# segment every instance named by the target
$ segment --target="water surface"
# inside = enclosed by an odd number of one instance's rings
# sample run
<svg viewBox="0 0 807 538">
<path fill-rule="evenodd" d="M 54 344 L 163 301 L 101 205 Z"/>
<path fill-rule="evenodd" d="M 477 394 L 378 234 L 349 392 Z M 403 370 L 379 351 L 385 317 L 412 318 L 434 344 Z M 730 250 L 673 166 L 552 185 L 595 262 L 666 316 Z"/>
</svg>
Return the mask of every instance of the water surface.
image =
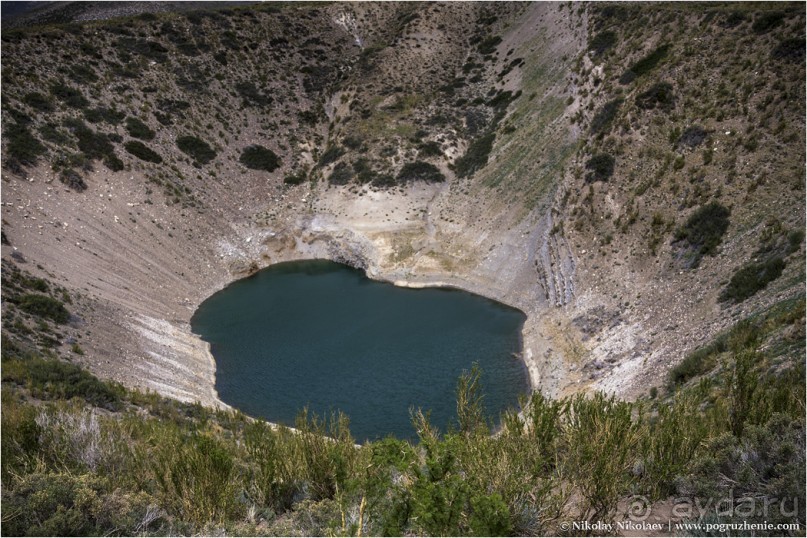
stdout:
<svg viewBox="0 0 807 538">
<path fill-rule="evenodd" d="M 405 439 L 416 436 L 410 422 L 410 408 L 430 409 L 432 422 L 444 431 L 456 418 L 455 389 L 458 377 L 476 361 L 482 369 L 486 409 L 496 420 L 503 409 L 517 406 L 518 395 L 527 391 L 528 381 L 524 364 L 513 355 L 520 350 L 520 331 L 526 316 L 517 310 L 463 291 L 443 289 L 406 289 L 368 279 L 362 272 L 329 261 L 309 261 L 278 264 L 229 286 L 203 302 L 191 320 L 193 331 L 209 342 L 216 361 L 216 388 L 222 401 L 253 416 L 293 426 L 296 415 L 304 406 L 321 415 L 340 409 L 350 417 L 351 432 L 359 442 L 392 434 Z"/>
</svg>

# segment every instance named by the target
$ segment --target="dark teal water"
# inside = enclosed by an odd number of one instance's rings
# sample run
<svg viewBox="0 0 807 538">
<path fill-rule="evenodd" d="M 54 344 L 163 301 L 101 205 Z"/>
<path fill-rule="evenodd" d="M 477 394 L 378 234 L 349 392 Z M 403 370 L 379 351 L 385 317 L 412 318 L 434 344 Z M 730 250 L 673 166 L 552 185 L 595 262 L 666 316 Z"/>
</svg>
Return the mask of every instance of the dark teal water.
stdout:
<svg viewBox="0 0 807 538">
<path fill-rule="evenodd" d="M 512 355 L 520 350 L 520 331 L 525 318 L 521 312 L 490 300 L 461 291 L 444 289 L 406 289 L 368 279 L 362 272 L 324 260 L 279 264 L 232 284 L 203 302 L 191 320 L 193 331 L 209 343 L 217 364 L 216 388 L 222 400 L 250 415 L 289 425 L 304 406 L 321 415 L 340 409 L 350 417 L 351 431 L 358 442 L 391 434 L 410 439 L 416 436 L 410 422 L 410 408 L 430 409 L 432 422 L 444 431 L 456 418 L 455 389 L 458 377 L 476 361 L 481 367 L 487 413 L 497 423 L 500 411 L 517 405 L 518 396 L 529 388 L 524 364 Z"/>
</svg>

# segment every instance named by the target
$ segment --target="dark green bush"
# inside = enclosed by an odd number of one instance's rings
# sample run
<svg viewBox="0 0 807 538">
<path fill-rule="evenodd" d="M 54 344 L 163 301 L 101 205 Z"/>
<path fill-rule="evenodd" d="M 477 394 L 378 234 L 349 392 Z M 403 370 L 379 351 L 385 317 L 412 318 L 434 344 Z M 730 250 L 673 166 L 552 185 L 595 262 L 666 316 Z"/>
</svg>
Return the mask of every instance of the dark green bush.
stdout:
<svg viewBox="0 0 807 538">
<path fill-rule="evenodd" d="M 244 106 L 249 106 L 264 107 L 270 105 L 273 101 L 271 97 L 263 94 L 257 88 L 253 82 L 240 82 L 235 85 L 235 89 L 242 98 Z"/>
<path fill-rule="evenodd" d="M 646 110 L 655 108 L 657 106 L 663 110 L 668 111 L 673 108 L 675 101 L 672 85 L 666 82 L 661 82 L 653 85 L 646 91 L 640 94 L 636 98 L 636 104 L 638 107 Z"/>
<path fill-rule="evenodd" d="M 90 109 L 85 109 L 83 113 L 86 120 L 92 123 L 96 123 L 105 122 L 112 125 L 117 125 L 125 118 L 125 113 L 120 112 L 113 108 L 101 107 Z"/>
<path fill-rule="evenodd" d="M 805 38 L 790 38 L 782 41 L 772 50 L 771 55 L 773 59 L 791 62 L 802 62 L 805 56 L 805 49 L 806 43 Z"/>
<path fill-rule="evenodd" d="M 697 125 L 693 125 L 684 130 L 677 142 L 678 146 L 698 147 L 706 138 L 708 133 L 703 127 Z"/>
<path fill-rule="evenodd" d="M 785 14 L 779 11 L 769 11 L 757 15 L 751 27 L 754 32 L 758 34 L 763 34 L 768 32 L 782 24 L 784 22 Z"/>
<path fill-rule="evenodd" d="M 216 153 L 214 149 L 209 146 L 206 142 L 194 136 L 182 136 L 177 138 L 177 145 L 180 150 L 192 158 L 201 165 L 205 165 L 211 161 L 216 157 Z"/>
<path fill-rule="evenodd" d="M 121 171 L 125 168 L 122 160 L 113 154 L 111 155 L 107 155 L 102 161 L 107 168 L 112 171 Z"/>
<path fill-rule="evenodd" d="M 720 301 L 731 301 L 738 303 L 747 299 L 766 287 L 771 282 L 780 276 L 784 269 L 786 264 L 780 256 L 760 263 L 751 263 L 746 265 L 737 271 L 732 277 L 728 285 L 722 292 L 719 298 Z"/>
<path fill-rule="evenodd" d="M 424 157 L 438 157 L 443 156 L 443 152 L 440 143 L 433 141 L 422 142 L 418 147 L 418 155 Z"/>
<path fill-rule="evenodd" d="M 147 141 L 152 140 L 155 136 L 155 132 L 151 129 L 143 122 L 137 118 L 130 117 L 126 119 L 125 128 L 131 137 Z"/>
<path fill-rule="evenodd" d="M 617 37 L 616 33 L 609 30 L 608 30 L 597 33 L 589 42 L 589 49 L 593 52 L 595 56 L 599 56 L 614 45 L 615 45 Z"/>
<path fill-rule="evenodd" d="M 733 11 L 733 12 L 726 14 L 719 26 L 726 28 L 733 28 L 740 25 L 747 20 L 747 16 L 743 12 L 739 11 Z"/>
<path fill-rule="evenodd" d="M 95 72 L 89 65 L 82 64 L 78 64 L 71 67 L 67 73 L 69 78 L 78 84 L 83 85 L 90 84 L 98 80 L 98 76 Z"/>
<path fill-rule="evenodd" d="M 495 133 L 491 132 L 477 139 L 470 144 L 465 154 L 456 161 L 454 165 L 456 173 L 458 177 L 470 177 L 477 171 L 481 169 L 487 164 L 489 155 L 492 150 L 495 139 Z"/>
<path fill-rule="evenodd" d="M 142 160 L 158 164 L 162 162 L 162 157 L 139 141 L 129 141 L 123 145 L 127 152 Z"/>
<path fill-rule="evenodd" d="M 692 214 L 684 226 L 676 232 L 676 240 L 686 242 L 691 252 L 690 261 L 690 267 L 697 267 L 703 255 L 714 255 L 718 246 L 722 240 L 722 237 L 728 228 L 730 211 L 715 201 L 701 207 Z"/>
<path fill-rule="evenodd" d="M 586 178 L 586 182 L 606 181 L 613 175 L 615 160 L 611 155 L 602 153 L 593 156 L 586 162 L 586 169 L 590 171 Z"/>
<path fill-rule="evenodd" d="M 100 133 L 94 131 L 81 121 L 73 118 L 69 118 L 64 121 L 65 126 L 76 136 L 79 150 L 89 159 L 94 159 L 103 160 L 105 164 L 111 163 L 114 167 L 116 160 L 119 162 L 114 151 L 114 146 L 107 135 Z"/>
<path fill-rule="evenodd" d="M 245 148 L 240 158 L 240 163 L 248 168 L 256 170 L 263 170 L 271 172 L 277 169 L 281 163 L 280 159 L 272 150 L 259 145 L 253 145 Z"/>
<path fill-rule="evenodd" d="M 45 295 L 31 293 L 21 296 L 18 300 L 18 305 L 21 310 L 38 317 L 48 318 L 59 324 L 65 323 L 69 320 L 70 314 L 64 306 L 62 302 Z"/>
<path fill-rule="evenodd" d="M 326 150 L 320 157 L 318 161 L 318 166 L 324 167 L 336 161 L 340 156 L 344 154 L 344 150 L 338 145 L 334 144 L 329 146 Z"/>
<path fill-rule="evenodd" d="M 484 55 L 491 54 L 496 51 L 497 46 L 502 42 L 502 38 L 499 36 L 492 36 L 487 38 L 480 42 L 477 48 L 480 54 Z"/>
<path fill-rule="evenodd" d="M 79 366 L 56 359 L 44 359 L 37 357 L 13 358 L 3 361 L 3 381 L 8 381 L 24 385 L 29 389 L 34 397 L 42 399 L 71 399 L 75 397 L 81 398 L 91 404 L 111 410 L 119 409 L 121 395 L 123 391 L 120 387 L 105 383 Z"/>
<path fill-rule="evenodd" d="M 16 124 L 12 124 L 5 129 L 4 134 L 6 138 L 5 148 L 7 153 L 7 158 L 9 162 L 15 162 L 24 166 L 30 166 L 35 164 L 40 156 L 44 155 L 47 151 L 45 147 L 30 131 L 27 126 Z"/>
<path fill-rule="evenodd" d="M 3 522 L 4 534 L 15 536 L 90 536 L 103 534 L 103 530 L 97 526 L 92 507 L 99 503 L 98 496 L 103 487 L 100 479 L 88 475 L 77 476 L 67 473 L 34 473 L 26 476 L 10 495 L 4 497 L 3 502 L 5 509 L 17 515 Z"/>
<path fill-rule="evenodd" d="M 404 183 L 417 181 L 421 181 L 429 183 L 436 183 L 445 181 L 445 177 L 441 171 L 433 164 L 421 161 L 416 161 L 405 164 L 397 175 L 398 182 Z"/>
<path fill-rule="evenodd" d="M 591 133 L 596 135 L 605 134 L 610 131 L 611 126 L 623 102 L 623 99 L 615 99 L 604 104 L 598 111 L 591 120 L 590 129 Z"/>
<path fill-rule="evenodd" d="M 158 42 L 141 38 L 127 37 L 122 37 L 115 42 L 115 46 L 118 52 L 119 56 L 125 56 L 127 54 L 136 54 L 161 63 L 167 61 L 167 54 L 168 50 Z"/>
<path fill-rule="evenodd" d="M 638 77 L 645 75 L 656 67 L 667 55 L 671 45 L 665 44 L 658 47 L 652 52 L 635 63 L 624 73 L 620 79 L 620 83 L 626 84 Z"/>
<path fill-rule="evenodd" d="M 53 101 L 46 96 L 38 92 L 31 92 L 26 94 L 22 98 L 22 102 L 41 112 L 50 112 L 54 110 Z"/>
<path fill-rule="evenodd" d="M 696 498 L 724 499 L 721 505 L 713 503 L 701 513 L 695 513 L 692 520 L 724 524 L 771 526 L 784 523 L 803 526 L 805 509 L 804 482 L 805 467 L 804 448 L 805 429 L 803 420 L 797 420 L 782 414 L 775 414 L 763 425 L 749 425 L 739 437 L 730 433 L 716 434 L 707 440 L 699 454 L 688 466 L 687 473 L 679 481 L 681 488 Z M 774 536 L 785 535 L 797 536 L 800 531 L 762 531 L 753 534 Z M 733 508 L 725 510 L 727 504 Z"/>
<path fill-rule="evenodd" d="M 82 192 L 87 189 L 87 185 L 81 175 L 73 169 L 67 168 L 60 173 L 59 180 L 68 187 L 79 192 Z"/>
<path fill-rule="evenodd" d="M 715 364 L 713 356 L 713 352 L 704 352 L 700 350 L 686 356 L 684 360 L 670 370 L 668 376 L 670 383 L 674 386 L 681 385 L 692 379 L 705 373 L 712 369 Z"/>
<path fill-rule="evenodd" d="M 339 162 L 334 168 L 329 177 L 329 183 L 333 185 L 345 185 L 354 179 L 355 175 L 352 166 L 344 162 Z"/>
<path fill-rule="evenodd" d="M 51 92 L 56 98 L 64 103 L 69 107 L 82 109 L 87 107 L 89 103 L 80 90 L 68 86 L 62 82 L 56 82 L 50 88 Z"/>
<path fill-rule="evenodd" d="M 380 188 L 386 188 L 394 186 L 397 184 L 396 179 L 392 175 L 388 174 L 375 174 L 370 183 L 374 186 Z"/>
<path fill-rule="evenodd" d="M 303 183 L 308 179 L 304 173 L 300 172 L 300 173 L 288 175 L 284 177 L 283 182 L 288 185 L 298 185 Z"/>
<path fill-rule="evenodd" d="M 353 150 L 357 150 L 362 147 L 363 141 L 360 137 L 356 136 L 346 136 L 343 140 L 343 144 L 348 148 Z"/>
<path fill-rule="evenodd" d="M 363 157 L 356 160 L 353 164 L 353 169 L 356 174 L 357 179 L 361 184 L 371 183 L 376 176 L 376 174 L 369 159 Z"/>
</svg>

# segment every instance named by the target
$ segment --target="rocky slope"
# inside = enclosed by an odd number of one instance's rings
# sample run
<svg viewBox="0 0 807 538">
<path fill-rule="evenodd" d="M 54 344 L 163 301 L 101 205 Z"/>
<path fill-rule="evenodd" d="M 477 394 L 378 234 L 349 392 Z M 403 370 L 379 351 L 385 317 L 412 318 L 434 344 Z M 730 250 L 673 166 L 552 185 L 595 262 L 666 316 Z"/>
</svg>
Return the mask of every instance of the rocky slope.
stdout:
<svg viewBox="0 0 807 538">
<path fill-rule="evenodd" d="M 778 300 L 804 292 L 804 14 L 798 6 L 729 7 L 572 5 L 551 3 L 335 4 L 230 7 L 202 12 L 145 14 L 130 18 L 21 29 L 3 34 L 3 261 L 66 288 L 74 317 L 59 330 L 52 352 L 87 365 L 99 375 L 184 400 L 215 404 L 214 363 L 187 323 L 199 303 L 232 280 L 279 261 L 320 256 L 364 268 L 370 276 L 409 286 L 450 285 L 494 298 L 527 312 L 524 355 L 534 387 L 552 395 L 594 388 L 633 398 L 662 383 L 668 369 L 728 325 Z M 775 263 L 784 264 L 772 282 L 749 297 L 720 299 L 736 271 L 749 264 Z M 3 307 L 30 329 L 35 323 L 6 300 Z M 26 331 L 4 324 L 11 335 L 37 343 Z"/>
</svg>

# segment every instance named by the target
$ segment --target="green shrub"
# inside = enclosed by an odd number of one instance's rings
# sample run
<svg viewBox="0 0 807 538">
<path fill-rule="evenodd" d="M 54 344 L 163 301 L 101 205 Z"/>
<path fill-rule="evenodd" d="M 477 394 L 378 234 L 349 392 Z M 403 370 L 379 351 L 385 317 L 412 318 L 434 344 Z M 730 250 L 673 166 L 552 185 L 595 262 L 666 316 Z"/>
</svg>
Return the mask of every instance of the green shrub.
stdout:
<svg viewBox="0 0 807 538">
<path fill-rule="evenodd" d="M 658 47 L 652 52 L 635 63 L 621 76 L 619 82 L 623 84 L 627 84 L 636 78 L 645 75 L 656 67 L 667 55 L 671 45 L 665 44 Z"/>
<path fill-rule="evenodd" d="M 440 143 L 433 141 L 422 142 L 418 147 L 418 155 L 424 157 L 439 157 L 443 156 L 443 152 Z"/>
<path fill-rule="evenodd" d="M 3 358 L 3 380 L 12 382 L 26 386 L 34 397 L 47 400 L 81 398 L 93 405 L 111 410 L 119 410 L 122 389 L 103 382 L 93 375 L 76 365 L 55 359 L 44 359 L 37 357 L 7 359 Z"/>
<path fill-rule="evenodd" d="M 124 144 L 126 151 L 138 158 L 145 161 L 159 164 L 162 163 L 162 157 L 139 141 L 130 141 Z"/>
<path fill-rule="evenodd" d="M 131 137 L 147 141 L 152 140 L 155 136 L 155 132 L 148 127 L 147 125 L 137 118 L 130 117 L 126 119 L 125 128 Z"/>
<path fill-rule="evenodd" d="M 617 36 L 615 32 L 608 30 L 597 33 L 589 42 L 589 50 L 593 52 L 595 56 L 599 56 L 614 45 L 616 44 Z"/>
<path fill-rule="evenodd" d="M 740 11 L 734 11 L 725 15 L 725 16 L 721 22 L 720 25 L 725 28 L 733 28 L 738 26 L 747 20 L 746 14 Z"/>
<path fill-rule="evenodd" d="M 44 140 L 52 142 L 59 145 L 64 145 L 70 142 L 69 136 L 62 131 L 53 123 L 47 123 L 39 127 L 39 132 Z"/>
<path fill-rule="evenodd" d="M 758 14 L 755 18 L 751 28 L 756 34 L 764 34 L 779 26 L 784 22 L 785 14 L 779 11 L 768 11 Z"/>
<path fill-rule="evenodd" d="M 50 112 L 54 110 L 54 106 L 52 100 L 38 92 L 31 92 L 26 94 L 22 98 L 22 102 L 41 112 Z"/>
<path fill-rule="evenodd" d="M 565 474 L 578 489 L 581 496 L 581 513 L 588 521 L 612 521 L 616 513 L 617 502 L 628 492 L 627 474 L 633 463 L 631 456 L 635 451 L 638 443 L 638 426 L 632 419 L 632 410 L 630 404 L 597 394 L 590 398 L 582 394 L 570 399 L 565 428 Z"/>
<path fill-rule="evenodd" d="M 270 96 L 265 95 L 258 90 L 254 83 L 250 82 L 240 82 L 235 85 L 236 90 L 243 100 L 245 106 L 265 107 L 271 104 L 273 100 Z"/>
<path fill-rule="evenodd" d="M 240 163 L 249 169 L 260 170 L 271 172 L 277 169 L 280 165 L 280 159 L 272 150 L 259 145 L 251 145 L 244 149 L 240 158 Z"/>
<path fill-rule="evenodd" d="M 128 37 L 122 37 L 114 43 L 119 56 L 125 58 L 127 54 L 136 54 L 161 63 L 166 61 L 168 50 L 158 42 L 152 40 L 148 40 L 140 38 Z"/>
<path fill-rule="evenodd" d="M 215 150 L 209 146 L 206 142 L 194 136 L 182 136 L 177 138 L 177 145 L 179 149 L 203 166 L 213 160 L 216 156 Z"/>
<path fill-rule="evenodd" d="M 101 478 L 91 474 L 75 475 L 68 472 L 37 472 L 23 477 L 10 493 L 3 497 L 4 510 L 14 515 L 3 522 L 4 534 L 12 536 L 92 536 L 105 534 L 108 529 L 115 528 L 119 533 L 135 535 L 143 531 L 138 526 L 151 500 L 148 496 L 123 496 L 107 491 L 112 489 Z"/>
<path fill-rule="evenodd" d="M 493 148 L 496 136 L 493 131 L 475 140 L 469 146 L 464 155 L 455 162 L 454 167 L 458 177 L 469 177 L 482 168 L 487 164 L 489 155 Z"/>
<path fill-rule="evenodd" d="M 436 183 L 445 181 L 445 177 L 441 171 L 433 164 L 421 161 L 416 161 L 405 164 L 397 175 L 397 181 L 404 183 L 417 181 L 421 181 L 429 183 Z"/>
<path fill-rule="evenodd" d="M 203 435 L 195 434 L 188 438 L 174 439 L 170 445 L 158 446 L 152 458 L 152 467 L 164 505 L 168 506 L 184 520 L 192 522 L 202 528 L 212 523 L 220 524 L 229 519 L 238 518 L 243 511 L 244 505 L 238 502 L 239 480 L 231 449 L 214 438 Z"/>
<path fill-rule="evenodd" d="M 115 154 L 114 150 L 114 146 L 111 142 L 108 135 L 94 131 L 81 121 L 73 118 L 69 118 L 64 121 L 65 126 L 76 136 L 79 150 L 89 159 L 95 159 L 102 160 L 110 169 L 122 168 L 122 164 Z"/>
<path fill-rule="evenodd" d="M 708 349 L 705 351 L 699 350 L 688 355 L 678 364 L 669 371 L 668 378 L 671 386 L 681 385 L 692 379 L 709 371 L 715 366 L 713 355 L 716 350 Z"/>
<path fill-rule="evenodd" d="M 695 211 L 689 218 L 683 227 L 676 232 L 676 240 L 686 242 L 690 251 L 690 267 L 697 267 L 703 255 L 714 255 L 729 225 L 730 210 L 716 202 L 711 202 Z"/>
<path fill-rule="evenodd" d="M 60 173 L 59 180 L 68 187 L 81 193 L 87 189 L 87 185 L 80 174 L 71 168 L 67 168 Z"/>
<path fill-rule="evenodd" d="M 593 156 L 586 162 L 586 169 L 590 171 L 586 178 L 586 182 L 606 181 L 613 175 L 615 160 L 611 155 L 602 153 Z"/>
<path fill-rule="evenodd" d="M 303 484 L 294 450 L 296 442 L 295 434 L 283 427 L 276 429 L 263 422 L 254 422 L 246 426 L 244 433 L 245 449 L 256 466 L 256 472 L 254 480 L 258 490 L 258 499 L 262 505 L 267 505 L 278 511 L 284 511 L 291 508 L 295 497 L 302 490 Z"/>
<path fill-rule="evenodd" d="M 661 82 L 653 85 L 646 91 L 640 94 L 636 98 L 636 105 L 644 110 L 653 109 L 657 106 L 663 110 L 668 111 L 673 108 L 675 101 L 672 85 L 666 82 Z"/>
<path fill-rule="evenodd" d="M 307 180 L 306 173 L 300 172 L 296 174 L 292 174 L 285 176 L 283 180 L 284 184 L 291 185 L 299 185 L 303 183 Z"/>
<path fill-rule="evenodd" d="M 341 162 L 335 166 L 328 179 L 330 184 L 335 185 L 345 185 L 354 179 L 355 175 L 352 167 L 349 163 Z"/>
<path fill-rule="evenodd" d="M 64 306 L 62 302 L 45 295 L 35 294 L 28 294 L 21 296 L 18 300 L 18 305 L 21 310 L 38 317 L 48 318 L 59 324 L 64 324 L 69 320 L 70 314 Z"/>
<path fill-rule="evenodd" d="M 86 85 L 98 81 L 98 76 L 90 66 L 85 64 L 76 64 L 71 67 L 67 73 L 68 77 L 79 85 Z"/>
<path fill-rule="evenodd" d="M 45 154 L 47 150 L 43 144 L 31 133 L 27 126 L 16 124 L 12 124 L 5 129 L 4 134 L 6 138 L 5 146 L 7 154 L 8 164 L 15 163 L 25 166 L 31 166 L 37 163 L 38 158 Z"/>
<path fill-rule="evenodd" d="M 771 57 L 776 60 L 780 60 L 794 63 L 803 62 L 805 55 L 805 49 L 806 43 L 805 38 L 792 38 L 781 41 L 771 52 Z"/>
<path fill-rule="evenodd" d="M 50 89 L 52 94 L 59 100 L 69 107 L 82 109 L 87 107 L 90 104 L 81 91 L 75 88 L 68 86 L 62 82 L 55 82 Z"/>
<path fill-rule="evenodd" d="M 694 125 L 686 128 L 677 141 L 677 146 L 687 146 L 691 148 L 699 146 L 706 138 L 708 133 L 704 128 L 698 125 Z"/>
<path fill-rule="evenodd" d="M 737 303 L 744 301 L 766 287 L 771 282 L 779 277 L 782 273 L 785 267 L 785 261 L 780 257 L 776 257 L 760 263 L 750 263 L 735 272 L 726 288 L 720 293 L 719 301 L 733 301 Z"/>
<path fill-rule="evenodd" d="M 90 109 L 85 109 L 83 113 L 86 120 L 92 123 L 96 123 L 105 122 L 111 125 L 117 125 L 125 118 L 125 113 L 120 112 L 113 108 L 101 107 Z"/>
<path fill-rule="evenodd" d="M 491 54 L 496 51 L 497 46 L 502 42 L 502 38 L 499 36 L 492 36 L 487 38 L 480 42 L 477 48 L 480 54 L 485 55 Z"/>
<path fill-rule="evenodd" d="M 335 145 L 330 145 L 320 157 L 317 164 L 321 167 L 325 167 L 334 162 L 341 156 L 344 154 L 344 150 L 338 145 L 334 144 Z"/>
<path fill-rule="evenodd" d="M 604 104 L 598 111 L 591 120 L 590 129 L 591 133 L 597 135 L 603 135 L 610 131 L 613 122 L 623 102 L 623 99 L 615 99 Z"/>
<path fill-rule="evenodd" d="M 777 413 L 764 425 L 748 427 L 741 437 L 727 433 L 712 436 L 689 466 L 688 471 L 681 483 L 681 488 L 687 495 L 703 499 L 726 499 L 724 503 L 713 503 L 705 508 L 706 514 L 695 513 L 692 520 L 742 525 L 748 524 L 769 525 L 798 522 L 800 526 L 804 524 L 805 502 L 803 477 L 805 472 L 804 443 L 804 422 Z M 734 509 L 724 510 L 726 502 L 731 502 Z M 797 531 L 789 531 L 788 535 L 798 535 Z M 771 535 L 783 533 L 774 531 Z"/>
</svg>

